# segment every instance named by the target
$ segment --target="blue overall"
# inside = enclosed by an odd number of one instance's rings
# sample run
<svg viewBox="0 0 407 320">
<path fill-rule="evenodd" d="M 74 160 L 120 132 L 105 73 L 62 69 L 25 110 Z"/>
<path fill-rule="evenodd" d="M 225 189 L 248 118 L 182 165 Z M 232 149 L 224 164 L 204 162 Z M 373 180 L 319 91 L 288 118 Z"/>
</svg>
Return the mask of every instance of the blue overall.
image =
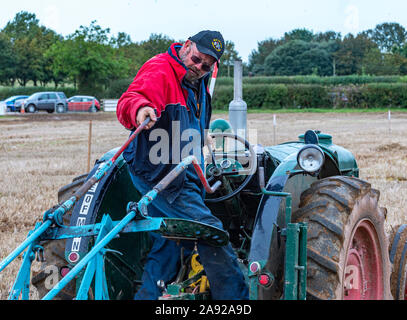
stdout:
<svg viewBox="0 0 407 320">
<path fill-rule="evenodd" d="M 211 295 L 214 300 L 224 300 L 249 299 L 248 289 L 233 250 L 230 244 L 223 247 L 215 247 L 198 242 L 197 246 L 199 255 L 210 284 Z M 179 247 L 175 241 L 164 238 L 157 234 L 152 233 L 153 245 L 146 262 L 142 279 L 142 285 L 135 295 L 135 299 L 142 300 L 154 300 L 163 294 L 157 283 L 161 279 L 167 284 L 174 280 L 180 268 L 180 249 L 182 245 L 185 249 L 185 256 L 189 255 L 193 248 L 194 243 L 190 241 L 181 241 Z M 200 190 L 196 184 L 187 180 L 181 192 L 171 205 L 165 198 L 159 195 L 148 207 L 148 215 L 154 217 L 168 217 L 188 219 L 208 224 L 218 228 L 223 229 L 221 221 L 213 215 L 203 202 Z M 143 195 L 150 190 L 141 179 L 131 174 L 133 182 Z"/>
</svg>

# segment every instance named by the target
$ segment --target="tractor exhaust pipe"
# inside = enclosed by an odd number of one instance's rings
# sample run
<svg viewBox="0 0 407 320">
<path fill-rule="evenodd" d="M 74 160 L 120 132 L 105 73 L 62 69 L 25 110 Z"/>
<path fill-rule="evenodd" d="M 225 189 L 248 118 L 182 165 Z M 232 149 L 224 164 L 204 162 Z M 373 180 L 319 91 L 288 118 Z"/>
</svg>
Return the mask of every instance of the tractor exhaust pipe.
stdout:
<svg viewBox="0 0 407 320">
<path fill-rule="evenodd" d="M 234 99 L 230 102 L 229 107 L 229 121 L 235 134 L 247 140 L 247 105 L 245 101 L 243 101 L 242 78 L 242 61 L 239 60 L 234 62 Z"/>
</svg>

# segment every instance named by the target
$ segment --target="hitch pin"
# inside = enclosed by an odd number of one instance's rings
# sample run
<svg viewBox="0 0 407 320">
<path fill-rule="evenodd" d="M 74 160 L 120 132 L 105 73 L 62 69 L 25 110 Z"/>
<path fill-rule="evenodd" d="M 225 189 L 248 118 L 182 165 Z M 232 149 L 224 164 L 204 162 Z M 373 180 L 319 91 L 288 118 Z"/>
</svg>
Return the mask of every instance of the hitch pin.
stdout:
<svg viewBox="0 0 407 320">
<path fill-rule="evenodd" d="M 36 252 L 36 261 L 39 262 L 45 262 L 46 260 L 44 256 L 44 248 L 42 246 L 38 245 L 36 246 L 35 246 L 33 250 Z"/>
</svg>

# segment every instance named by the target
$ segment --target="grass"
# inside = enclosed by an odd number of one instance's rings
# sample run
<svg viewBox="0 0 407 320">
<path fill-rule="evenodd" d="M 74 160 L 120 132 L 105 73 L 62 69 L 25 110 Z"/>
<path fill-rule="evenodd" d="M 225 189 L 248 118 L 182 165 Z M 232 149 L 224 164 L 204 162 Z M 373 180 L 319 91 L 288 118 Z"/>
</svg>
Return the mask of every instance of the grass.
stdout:
<svg viewBox="0 0 407 320">
<path fill-rule="evenodd" d="M 369 113 L 381 113 L 386 112 L 386 113 L 390 110 L 393 112 L 398 112 L 407 113 L 407 108 L 368 108 L 364 109 L 348 108 L 335 109 L 321 108 L 303 108 L 299 109 L 289 108 L 271 109 L 253 108 L 249 108 L 248 111 L 249 114 L 266 113 L 309 113 Z M 223 114 L 228 112 L 228 110 L 213 110 L 213 114 Z"/>
</svg>

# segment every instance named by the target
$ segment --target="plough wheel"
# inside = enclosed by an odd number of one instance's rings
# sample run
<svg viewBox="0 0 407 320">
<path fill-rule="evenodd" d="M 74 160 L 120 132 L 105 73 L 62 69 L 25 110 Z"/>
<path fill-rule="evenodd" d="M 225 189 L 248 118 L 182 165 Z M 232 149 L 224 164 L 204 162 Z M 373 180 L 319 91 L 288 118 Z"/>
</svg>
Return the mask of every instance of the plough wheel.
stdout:
<svg viewBox="0 0 407 320">
<path fill-rule="evenodd" d="M 45 261 L 41 263 L 39 271 L 33 273 L 31 283 L 37 289 L 40 299 L 44 297 L 61 278 L 63 274 L 63 270 L 67 263 L 65 259 L 65 240 L 48 241 L 41 244 L 44 248 L 44 255 Z M 58 202 L 60 203 L 68 199 L 84 182 L 88 174 L 84 174 L 73 179 L 73 182 L 61 188 L 58 192 Z M 75 295 L 75 282 L 71 281 L 53 300 L 71 300 Z M 64 224 L 69 225 L 72 212 L 72 209 L 64 215 Z"/>
<path fill-rule="evenodd" d="M 319 180 L 301 195 L 299 209 L 293 213 L 293 218 L 298 221 L 308 222 L 307 256 L 307 299 L 340 300 L 372 300 L 391 299 L 390 286 L 390 265 L 388 249 L 388 241 L 384 231 L 384 224 L 386 209 L 378 207 L 379 191 L 372 189 L 370 184 L 357 178 L 337 176 Z"/>
<path fill-rule="evenodd" d="M 389 252 L 390 256 L 390 260 L 393 266 L 391 277 L 391 291 L 395 300 L 407 300 L 407 284 L 406 280 L 407 272 L 407 258 L 406 260 L 407 252 L 407 225 L 405 224 L 394 227 L 390 239 L 391 247 Z"/>
</svg>

